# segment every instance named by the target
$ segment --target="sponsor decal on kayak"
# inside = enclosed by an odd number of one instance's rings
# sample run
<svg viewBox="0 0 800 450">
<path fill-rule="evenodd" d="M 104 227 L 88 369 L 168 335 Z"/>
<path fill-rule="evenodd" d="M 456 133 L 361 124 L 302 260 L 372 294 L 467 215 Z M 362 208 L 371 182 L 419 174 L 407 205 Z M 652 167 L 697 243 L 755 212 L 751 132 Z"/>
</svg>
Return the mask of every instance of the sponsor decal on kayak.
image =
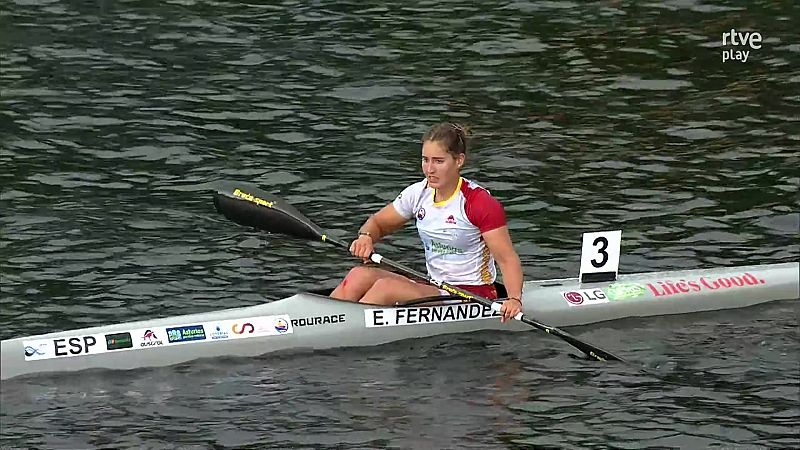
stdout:
<svg viewBox="0 0 800 450">
<path fill-rule="evenodd" d="M 149 347 L 153 347 L 165 345 L 163 339 L 159 339 L 159 336 L 164 337 L 164 331 L 159 329 L 158 334 L 152 329 L 147 329 L 140 332 L 137 332 L 136 335 L 141 336 L 137 345 L 142 348 Z"/>
<path fill-rule="evenodd" d="M 40 343 L 34 347 L 29 345 L 24 347 L 25 356 L 30 357 L 37 355 L 44 356 L 46 349 L 46 343 Z"/>
<path fill-rule="evenodd" d="M 335 314 L 333 315 L 312 317 L 296 319 L 292 319 L 291 323 L 293 327 L 315 326 L 318 325 L 329 324 L 344 323 L 346 320 L 346 314 Z"/>
<path fill-rule="evenodd" d="M 53 357 L 51 353 L 51 346 L 50 348 L 51 341 L 47 340 L 41 341 L 26 341 L 23 343 L 24 347 L 25 360 L 31 360 L 44 359 Z"/>
<path fill-rule="evenodd" d="M 204 340 L 206 339 L 205 330 L 202 325 L 189 325 L 191 326 L 172 327 L 166 329 L 167 334 L 167 338 L 170 343 Z"/>
<path fill-rule="evenodd" d="M 247 333 L 247 334 L 251 334 L 255 332 L 255 328 L 253 324 L 249 322 L 237 323 L 232 324 L 231 329 L 234 334 L 239 335 Z"/>
<path fill-rule="evenodd" d="M 374 327 L 397 326 L 440 323 L 496 318 L 500 315 L 487 307 L 477 304 L 456 304 L 452 305 L 432 306 L 426 307 L 371 309 L 365 310 L 365 323 L 368 328 Z"/>
<path fill-rule="evenodd" d="M 569 306 L 582 306 L 594 304 L 607 303 L 610 301 L 602 289 L 596 288 L 594 289 L 586 289 L 562 292 L 562 296 L 567 302 Z"/>
<path fill-rule="evenodd" d="M 725 290 L 741 288 L 748 286 L 755 286 L 766 284 L 765 279 L 760 279 L 749 273 L 745 273 L 738 275 L 715 277 L 701 277 L 697 279 L 659 280 L 647 284 L 647 286 L 654 296 L 659 297 L 683 294 L 688 294 L 703 291 Z"/>
<path fill-rule="evenodd" d="M 220 324 L 216 324 L 210 334 L 212 340 L 224 339 L 228 339 L 230 333 Z"/>
<path fill-rule="evenodd" d="M 106 347 L 107 350 L 116 350 L 132 348 L 133 344 L 132 338 L 130 333 L 126 332 L 122 333 L 110 334 L 105 335 Z"/>
<path fill-rule="evenodd" d="M 609 300 L 613 301 L 631 299 L 641 297 L 647 292 L 646 288 L 639 284 L 635 283 L 612 283 L 603 290 Z"/>
<path fill-rule="evenodd" d="M 274 329 L 280 334 L 284 334 L 292 332 L 290 326 L 290 321 L 282 318 L 278 318 L 274 320 Z"/>
</svg>

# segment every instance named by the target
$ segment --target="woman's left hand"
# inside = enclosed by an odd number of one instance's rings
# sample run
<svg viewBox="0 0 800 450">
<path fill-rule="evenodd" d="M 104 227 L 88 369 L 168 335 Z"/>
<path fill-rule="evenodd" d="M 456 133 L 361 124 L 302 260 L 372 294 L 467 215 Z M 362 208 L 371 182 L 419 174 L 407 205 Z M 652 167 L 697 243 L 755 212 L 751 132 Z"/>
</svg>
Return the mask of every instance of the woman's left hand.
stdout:
<svg viewBox="0 0 800 450">
<path fill-rule="evenodd" d="M 515 298 L 510 298 L 503 302 L 500 310 L 501 314 L 501 322 L 504 323 L 512 319 L 519 313 L 522 311 L 522 306 L 521 301 Z"/>
</svg>

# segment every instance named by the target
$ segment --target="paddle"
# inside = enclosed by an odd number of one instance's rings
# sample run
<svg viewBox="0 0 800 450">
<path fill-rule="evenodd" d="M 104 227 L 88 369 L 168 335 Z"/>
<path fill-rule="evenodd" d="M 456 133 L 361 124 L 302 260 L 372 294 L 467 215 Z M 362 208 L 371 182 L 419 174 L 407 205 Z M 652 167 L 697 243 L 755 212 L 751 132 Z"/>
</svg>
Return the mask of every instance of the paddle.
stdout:
<svg viewBox="0 0 800 450">
<path fill-rule="evenodd" d="M 349 244 L 326 236 L 322 229 L 285 201 L 258 188 L 249 184 L 224 182 L 214 195 L 214 203 L 217 210 L 231 220 L 239 224 L 270 232 L 284 234 L 300 238 L 327 242 L 344 249 L 349 249 Z M 373 262 L 387 266 L 407 276 L 425 280 L 445 291 L 466 300 L 476 302 L 499 313 L 502 304 L 476 295 L 444 282 L 433 279 L 422 273 L 373 252 L 370 258 Z M 608 360 L 628 362 L 617 356 L 592 344 L 584 342 L 564 331 L 525 317 L 523 313 L 519 313 L 514 318 L 535 328 L 560 338 L 595 360 L 604 361 Z"/>
</svg>

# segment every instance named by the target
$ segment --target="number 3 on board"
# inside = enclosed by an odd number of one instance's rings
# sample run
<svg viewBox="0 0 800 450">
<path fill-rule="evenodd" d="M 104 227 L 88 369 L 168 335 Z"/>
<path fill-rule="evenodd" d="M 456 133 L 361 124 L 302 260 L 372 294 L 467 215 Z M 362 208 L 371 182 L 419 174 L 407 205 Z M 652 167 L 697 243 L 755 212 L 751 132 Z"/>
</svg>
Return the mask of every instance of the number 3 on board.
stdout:
<svg viewBox="0 0 800 450">
<path fill-rule="evenodd" d="M 580 283 L 586 283 L 612 281 L 616 279 L 620 254 L 621 230 L 607 231 L 588 233 L 583 233 L 580 273 Z"/>
</svg>

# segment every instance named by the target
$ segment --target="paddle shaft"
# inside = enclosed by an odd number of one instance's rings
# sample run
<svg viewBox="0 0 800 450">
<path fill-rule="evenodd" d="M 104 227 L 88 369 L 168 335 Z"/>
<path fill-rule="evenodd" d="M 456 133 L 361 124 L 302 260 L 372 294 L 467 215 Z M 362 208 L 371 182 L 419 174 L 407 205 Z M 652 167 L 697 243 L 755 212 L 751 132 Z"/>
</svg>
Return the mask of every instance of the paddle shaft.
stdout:
<svg viewBox="0 0 800 450">
<path fill-rule="evenodd" d="M 480 304 L 495 311 L 500 312 L 501 304 L 474 294 L 442 281 L 436 280 L 424 274 L 395 261 L 384 257 L 374 252 L 369 259 L 374 263 L 390 267 L 407 276 L 425 280 L 429 283 L 449 293 Z M 582 341 L 564 331 L 527 318 L 520 312 L 514 318 L 533 327 L 562 339 L 590 357 L 600 361 L 624 361 L 623 359 L 609 352 Z M 349 246 L 344 242 L 329 238 L 324 234 L 321 240 L 349 250 Z"/>
</svg>

